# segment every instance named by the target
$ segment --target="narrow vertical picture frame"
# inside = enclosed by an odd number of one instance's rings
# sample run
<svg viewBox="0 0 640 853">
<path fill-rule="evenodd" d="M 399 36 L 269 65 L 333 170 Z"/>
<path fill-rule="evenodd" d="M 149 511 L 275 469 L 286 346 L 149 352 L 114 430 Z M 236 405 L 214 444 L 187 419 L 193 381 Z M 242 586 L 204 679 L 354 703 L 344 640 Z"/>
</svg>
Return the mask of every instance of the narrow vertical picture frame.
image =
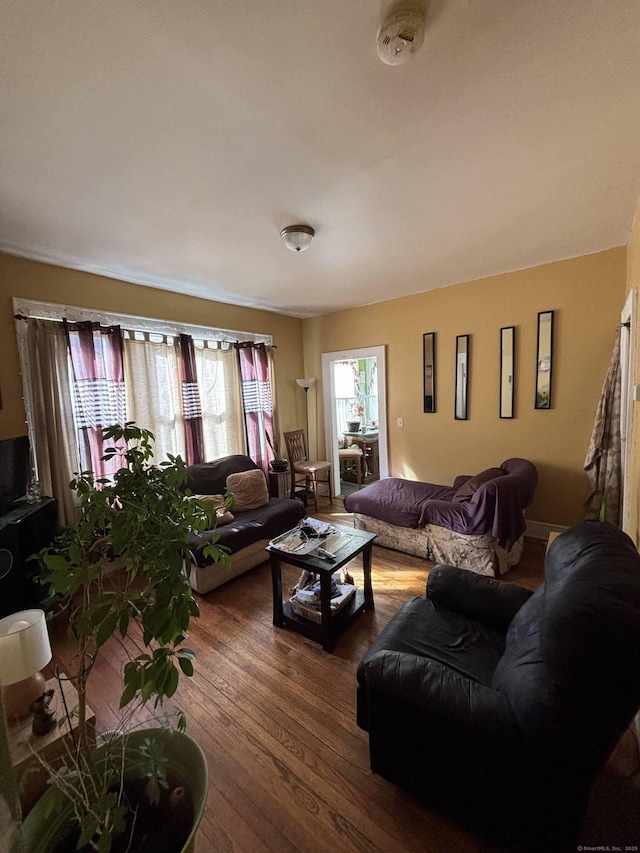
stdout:
<svg viewBox="0 0 640 853">
<path fill-rule="evenodd" d="M 455 405 L 454 416 L 456 420 L 467 420 L 469 415 L 468 408 L 468 383 L 469 369 L 470 339 L 470 335 L 458 335 L 456 339 L 455 397 Z"/>
<path fill-rule="evenodd" d="M 501 419 L 510 419 L 515 418 L 515 326 L 509 326 L 500 328 L 500 372 L 499 405 L 499 415 Z"/>
<path fill-rule="evenodd" d="M 538 312 L 537 343 L 536 376 L 535 409 L 551 409 L 552 395 L 553 342 L 554 322 L 554 310 Z"/>
<path fill-rule="evenodd" d="M 423 409 L 424 413 L 436 413 L 436 332 L 423 333 Z"/>
</svg>

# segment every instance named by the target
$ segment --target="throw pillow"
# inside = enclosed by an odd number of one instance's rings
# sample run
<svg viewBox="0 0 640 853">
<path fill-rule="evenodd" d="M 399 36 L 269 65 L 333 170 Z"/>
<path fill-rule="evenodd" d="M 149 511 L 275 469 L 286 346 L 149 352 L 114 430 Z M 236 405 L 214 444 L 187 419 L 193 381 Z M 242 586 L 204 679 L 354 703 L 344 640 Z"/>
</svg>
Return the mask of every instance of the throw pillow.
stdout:
<svg viewBox="0 0 640 853">
<path fill-rule="evenodd" d="M 265 476 L 262 470 L 258 469 L 228 475 L 226 483 L 227 488 L 233 495 L 233 509 L 238 512 L 257 508 L 266 505 L 269 501 L 269 495 Z"/>
<path fill-rule="evenodd" d="M 489 481 L 505 474 L 505 472 L 500 468 L 493 467 L 485 470 L 465 482 L 457 491 L 453 497 L 453 501 L 460 502 L 466 501 L 471 499 L 480 486 Z"/>
<path fill-rule="evenodd" d="M 222 495 L 194 495 L 198 499 L 212 503 L 216 511 L 217 525 L 220 526 L 229 523 L 235 519 L 232 513 L 225 509 L 224 505 L 225 497 Z"/>
</svg>

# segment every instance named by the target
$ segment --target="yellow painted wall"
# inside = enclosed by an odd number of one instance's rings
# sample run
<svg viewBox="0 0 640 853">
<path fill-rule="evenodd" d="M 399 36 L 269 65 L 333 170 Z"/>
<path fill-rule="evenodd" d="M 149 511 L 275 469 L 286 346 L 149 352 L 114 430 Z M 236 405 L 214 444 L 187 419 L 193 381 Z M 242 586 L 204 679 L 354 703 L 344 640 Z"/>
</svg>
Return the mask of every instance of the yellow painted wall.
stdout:
<svg viewBox="0 0 640 853">
<path fill-rule="evenodd" d="M 304 425 L 304 394 L 294 381 L 299 375 L 321 377 L 321 352 L 385 344 L 387 355 L 387 385 L 390 474 L 447 483 L 458 473 L 473 473 L 511 456 L 523 456 L 536 462 L 541 480 L 529 519 L 567 525 L 579 519 L 588 488 L 582 466 L 627 287 L 640 280 L 640 233 L 637 222 L 627 255 L 625 247 L 303 321 L 277 314 L 204 300 L 0 254 L 0 388 L 4 405 L 0 412 L 0 438 L 26 432 L 11 297 L 16 296 L 195 324 L 272 334 L 276 346 L 277 394 L 282 432 Z M 537 311 L 556 310 L 553 404 L 551 412 L 533 409 Z M 516 419 L 502 421 L 498 416 L 499 328 L 516 325 Z M 469 421 L 453 420 L 455 336 L 471 334 Z M 422 411 L 422 333 L 437 332 L 437 413 L 426 416 Z M 309 397 L 312 447 L 316 423 L 318 427 L 318 448 L 324 448 L 321 383 Z M 404 417 L 404 428 L 396 427 L 396 417 Z"/>
<path fill-rule="evenodd" d="M 534 503 L 527 513 L 531 520 L 568 525 L 581 519 L 588 488 L 583 466 L 597 404 L 612 351 L 626 288 L 626 247 L 608 251 L 310 319 L 304 320 L 304 354 L 306 375 L 321 377 L 321 353 L 385 344 L 387 363 L 387 405 L 390 475 L 450 484 L 457 474 L 472 474 L 517 455 L 535 462 L 541 479 Z M 554 309 L 555 315 L 552 410 L 534 410 L 537 313 Z M 516 419 L 499 419 L 499 329 L 511 325 L 516 325 Z M 455 337 L 461 334 L 470 334 L 469 421 L 454 421 L 454 381 Z M 437 333 L 437 413 L 422 413 L 422 333 L 433 331 Z M 318 416 L 320 449 L 325 447 L 322 418 Z M 322 413 L 322 388 L 318 387 L 317 410 Z M 404 428 L 396 427 L 396 418 L 404 418 Z"/>
<path fill-rule="evenodd" d="M 626 472 L 631 484 L 629 506 L 629 524 L 626 530 L 638 545 L 640 541 L 640 415 L 638 411 L 639 403 L 632 403 L 633 418 L 630 457 Z M 640 197 L 639 197 L 627 252 L 627 293 L 633 288 L 640 289 Z M 635 320 L 636 358 L 634 377 L 634 385 L 640 384 L 640 323 L 637 316 Z"/>
<path fill-rule="evenodd" d="M 0 439 L 26 433 L 18 355 L 11 297 L 19 297 L 199 325 L 272 335 L 276 348 L 276 393 L 281 431 L 298 428 L 304 423 L 304 400 L 300 400 L 295 379 L 303 375 L 302 320 L 261 310 L 235 306 L 178 294 L 56 266 L 26 260 L 0 253 L 0 388 L 3 404 L 0 414 Z"/>
</svg>

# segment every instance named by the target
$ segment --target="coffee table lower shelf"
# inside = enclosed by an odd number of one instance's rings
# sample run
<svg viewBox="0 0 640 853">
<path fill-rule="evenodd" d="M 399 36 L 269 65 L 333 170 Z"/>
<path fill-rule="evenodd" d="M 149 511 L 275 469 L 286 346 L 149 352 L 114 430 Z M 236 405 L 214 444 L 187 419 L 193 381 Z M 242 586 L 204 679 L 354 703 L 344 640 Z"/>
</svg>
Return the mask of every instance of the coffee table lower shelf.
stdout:
<svg viewBox="0 0 640 853">
<path fill-rule="evenodd" d="M 324 644 L 328 641 L 332 648 L 324 650 L 332 651 L 335 644 L 336 636 L 357 616 L 366 609 L 365 595 L 363 591 L 357 589 L 352 599 L 336 612 L 331 615 L 330 626 L 327 631 L 322 623 L 317 623 L 295 613 L 289 601 L 283 603 L 283 625 L 291 627 L 302 635 L 316 642 Z"/>
</svg>

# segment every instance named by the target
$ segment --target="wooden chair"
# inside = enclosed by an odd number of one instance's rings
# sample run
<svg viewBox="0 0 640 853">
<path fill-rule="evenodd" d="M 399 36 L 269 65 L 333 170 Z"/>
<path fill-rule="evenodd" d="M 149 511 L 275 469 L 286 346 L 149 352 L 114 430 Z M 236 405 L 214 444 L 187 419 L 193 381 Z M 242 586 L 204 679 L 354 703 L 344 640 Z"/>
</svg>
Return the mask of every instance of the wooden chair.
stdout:
<svg viewBox="0 0 640 853">
<path fill-rule="evenodd" d="M 308 452 L 305 431 L 301 429 L 284 433 L 287 455 L 291 469 L 291 498 L 295 496 L 296 485 L 300 485 L 304 477 L 304 486 L 307 491 L 312 491 L 314 498 L 315 511 L 318 512 L 318 482 L 326 483 L 328 487 L 329 502 L 332 503 L 332 492 L 331 463 L 326 461 L 312 461 L 308 459 Z"/>
<path fill-rule="evenodd" d="M 358 490 L 362 485 L 364 461 L 364 454 L 362 449 L 355 444 L 347 448 L 339 448 L 339 458 L 341 471 L 342 472 L 344 463 L 345 468 L 351 464 L 355 463 L 356 479 Z"/>
</svg>

